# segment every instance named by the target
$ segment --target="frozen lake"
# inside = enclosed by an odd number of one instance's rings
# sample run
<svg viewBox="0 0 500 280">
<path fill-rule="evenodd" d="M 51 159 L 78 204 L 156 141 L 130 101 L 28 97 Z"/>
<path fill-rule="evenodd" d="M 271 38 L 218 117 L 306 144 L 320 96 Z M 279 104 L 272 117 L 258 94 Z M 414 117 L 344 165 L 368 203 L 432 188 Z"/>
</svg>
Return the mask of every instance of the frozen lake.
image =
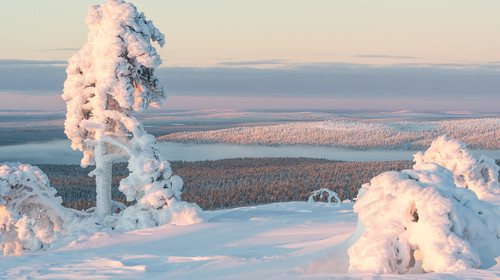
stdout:
<svg viewBox="0 0 500 280">
<path fill-rule="evenodd" d="M 411 160 L 413 154 L 417 151 L 379 150 L 361 151 L 312 146 L 289 146 L 271 147 L 255 145 L 208 144 L 186 144 L 178 143 L 160 142 L 160 148 L 162 153 L 166 156 L 168 160 L 183 160 L 187 161 L 214 160 L 230 158 L 255 157 L 297 157 L 320 158 L 335 160 L 352 161 L 377 161 L 400 160 Z M 0 146 L 0 162 L 11 161 L 16 161 L 33 164 L 40 163 L 67 164 L 79 164 L 80 160 L 82 156 L 81 152 L 71 150 L 69 139 L 49 142 L 32 144 L 28 144 L 5 146 Z M 495 159 L 500 159 L 500 150 L 472 151 L 477 158 L 481 153 Z"/>
</svg>

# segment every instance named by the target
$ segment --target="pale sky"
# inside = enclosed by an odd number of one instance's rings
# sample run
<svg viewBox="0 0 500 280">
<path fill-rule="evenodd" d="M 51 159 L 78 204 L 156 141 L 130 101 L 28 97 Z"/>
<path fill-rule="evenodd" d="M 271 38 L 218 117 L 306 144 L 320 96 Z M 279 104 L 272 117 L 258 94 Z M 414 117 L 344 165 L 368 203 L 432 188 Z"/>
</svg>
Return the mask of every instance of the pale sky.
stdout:
<svg viewBox="0 0 500 280">
<path fill-rule="evenodd" d="M 154 0 L 132 1 L 167 37 L 167 46 L 159 52 L 164 60 L 164 66 L 215 66 L 219 63 L 231 62 L 272 61 L 271 66 L 285 63 L 341 62 L 371 64 L 415 63 L 465 63 L 480 64 L 500 61 L 500 1 L 494 0 L 340 0 L 255 0 L 249 1 L 227 0 L 190 0 L 176 1 Z M 77 0 L 26 0 L 22 1 L 2 0 L 0 59 L 65 60 L 86 42 L 87 27 L 84 22 L 88 7 L 103 1 Z"/>
<path fill-rule="evenodd" d="M 177 1 L 155 0 L 131 1 L 166 35 L 167 43 L 163 49 L 157 47 L 166 68 L 158 72 L 167 87 L 172 102 L 183 96 L 185 104 L 194 100 L 191 96 L 216 96 L 220 106 L 231 106 L 235 100 L 222 105 L 223 96 L 275 98 L 298 100 L 293 106 L 298 107 L 303 103 L 310 107 L 336 107 L 331 104 L 325 105 L 325 100 L 346 104 L 351 98 L 353 103 L 338 108 L 375 104 L 389 104 L 382 100 L 391 99 L 389 108 L 398 109 L 425 109 L 425 102 L 415 102 L 416 98 L 428 98 L 432 108 L 447 110 L 463 110 L 472 104 L 478 109 L 500 111 L 500 85 L 498 78 L 500 71 L 500 0 L 301 0 L 255 0 L 249 1 L 227 0 L 187 0 Z M 0 0 L 3 13 L 0 19 L 0 95 L 10 96 L 11 104 L 3 100 L 0 110 L 16 105 L 23 106 L 21 101 L 12 99 L 17 95 L 60 95 L 65 77 L 64 62 L 86 43 L 87 32 L 86 19 L 88 7 L 103 1 L 79 0 L 26 0 L 22 1 Z M 259 104 L 255 99 L 253 103 L 246 100 L 245 104 Z M 283 100 L 275 103 L 278 108 Z"/>
</svg>

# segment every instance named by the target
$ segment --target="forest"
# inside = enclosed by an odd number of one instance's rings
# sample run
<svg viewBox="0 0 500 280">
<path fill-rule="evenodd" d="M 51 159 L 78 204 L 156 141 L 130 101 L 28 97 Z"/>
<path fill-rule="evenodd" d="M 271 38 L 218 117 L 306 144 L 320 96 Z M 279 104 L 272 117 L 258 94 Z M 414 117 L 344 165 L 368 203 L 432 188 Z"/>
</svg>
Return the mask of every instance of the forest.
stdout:
<svg viewBox="0 0 500 280">
<path fill-rule="evenodd" d="M 357 162 L 335 161 L 323 159 L 299 158 L 241 158 L 210 161 L 198 161 L 194 162 L 180 161 L 170 161 L 173 172 L 183 178 L 184 182 L 182 200 L 195 203 L 205 210 L 212 210 L 287 201 L 307 201 L 312 192 L 325 187 L 336 192 L 342 200 L 355 198 L 361 185 L 368 182 L 375 176 L 385 171 L 393 170 L 398 171 L 412 167 L 413 162 L 409 161 L 387 161 Z M 65 206 L 78 209 L 85 209 L 95 206 L 95 179 L 87 175 L 93 168 L 82 168 L 78 165 L 37 164 L 45 172 L 49 178 L 52 187 L 57 189 L 58 195 L 62 196 Z M 125 196 L 117 189 L 121 179 L 127 176 L 128 170 L 125 164 L 115 164 L 113 168 L 113 184 L 112 195 L 114 200 L 125 203 Z"/>
<path fill-rule="evenodd" d="M 184 182 L 182 200 L 195 203 L 205 210 L 212 210 L 287 201 L 307 201 L 312 192 L 325 187 L 336 192 L 342 200 L 351 200 L 355 198 L 362 184 L 369 182 L 371 178 L 383 172 L 393 170 L 398 171 L 409 168 L 414 164 L 410 161 L 390 161 L 352 162 L 305 158 L 240 158 L 222 160 L 189 162 L 185 161 L 170 161 L 173 172 L 183 178 Z M 87 175 L 93 167 L 82 168 L 77 165 L 38 164 L 37 166 L 45 172 L 49 178 L 52 187 L 57 189 L 58 195 L 62 196 L 65 206 L 78 209 L 85 209 L 95 206 L 95 179 Z M 129 174 L 125 163 L 113 165 L 113 183 L 112 193 L 113 199 L 127 204 L 124 196 L 118 189 L 119 181 Z"/>
<path fill-rule="evenodd" d="M 342 200 L 355 198 L 359 188 L 377 174 L 390 170 L 402 170 L 410 167 L 412 163 L 408 161 L 366 162 L 346 162 L 321 159 L 297 158 L 241 158 L 210 161 L 189 162 L 185 161 L 170 161 L 174 173 L 183 178 L 184 182 L 182 200 L 196 203 L 205 210 L 210 210 L 288 201 L 306 201 L 313 191 L 322 188 L 326 188 L 337 192 Z M 65 206 L 80 209 L 86 209 L 95 205 L 95 179 L 87 175 L 93 168 L 82 168 L 78 165 L 37 164 L 48 176 L 52 187 L 57 189 L 58 195 L 62 196 Z M 119 181 L 128 175 L 126 164 L 114 164 L 112 178 L 113 186 L 112 195 L 114 200 L 125 203 L 125 197 L 118 189 Z"/>
<path fill-rule="evenodd" d="M 498 128 L 500 124 L 500 118 L 473 118 L 469 119 L 451 119 L 435 121 L 389 121 L 367 120 L 360 121 L 333 120 L 314 122 L 293 122 L 284 124 L 246 127 L 240 127 L 206 131 L 182 132 L 174 133 L 158 137 L 159 140 L 186 143 L 219 143 L 273 145 L 314 145 L 361 150 L 374 149 L 417 150 L 425 149 L 431 144 L 432 140 L 442 135 L 464 142 L 470 149 L 489 150 L 500 149 L 500 132 Z"/>
</svg>

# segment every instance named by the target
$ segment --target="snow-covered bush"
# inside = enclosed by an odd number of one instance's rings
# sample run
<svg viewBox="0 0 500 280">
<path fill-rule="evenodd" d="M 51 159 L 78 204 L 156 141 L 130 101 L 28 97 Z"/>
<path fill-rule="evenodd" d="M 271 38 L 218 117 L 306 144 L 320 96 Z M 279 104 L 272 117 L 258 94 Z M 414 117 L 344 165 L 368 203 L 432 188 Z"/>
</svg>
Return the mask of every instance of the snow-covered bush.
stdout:
<svg viewBox="0 0 500 280">
<path fill-rule="evenodd" d="M 423 161 L 422 155 L 418 154 L 413 169 L 398 172 L 392 171 L 383 173 L 375 177 L 361 188 L 354 209 L 358 216 L 358 222 L 364 226 L 364 231 L 348 251 L 351 271 L 385 273 L 432 272 L 453 271 L 470 268 L 490 267 L 495 264 L 494 258 L 500 255 L 500 209 L 478 198 L 472 190 L 455 186 L 456 178 L 451 171 L 436 163 Z M 457 142 L 447 141 L 453 147 L 441 146 L 442 151 L 453 150 Z M 474 163 L 468 156 L 454 162 L 457 169 L 466 159 Z M 464 172 L 470 172 L 467 167 Z M 462 151 L 459 155 L 466 155 Z M 442 137 L 439 141 L 446 139 Z"/>
<path fill-rule="evenodd" d="M 314 197 L 317 197 L 319 194 L 319 199 L 321 199 L 324 197 L 324 193 L 328 194 L 327 195 L 327 199 L 328 203 L 331 203 L 331 201 L 334 197 L 337 202 L 337 204 L 339 207 L 342 203 L 337 193 L 328 189 L 324 188 L 322 188 L 318 190 L 312 192 L 308 199 L 308 203 L 314 203 Z"/>
<path fill-rule="evenodd" d="M 137 143 L 138 147 L 129 151 L 130 155 L 129 165 L 130 175 L 122 180 L 120 183 L 119 189 L 125 194 L 128 201 L 138 201 L 135 205 L 128 207 L 123 213 L 118 222 L 116 230 L 130 230 L 156 226 L 168 223 L 182 224 L 197 223 L 203 221 L 203 211 L 197 205 L 180 201 L 181 191 L 183 184 L 182 178 L 176 175 L 173 175 L 169 163 L 159 151 L 156 145 L 144 145 L 144 147 Z M 176 221 L 176 212 L 185 213 L 186 211 L 190 213 L 192 217 L 183 222 Z M 154 141 L 154 137 L 150 135 L 146 134 L 142 137 L 146 139 L 151 138 L 149 141 Z M 140 141 L 141 137 L 132 141 L 130 145 L 134 145 L 136 141 Z"/>
<path fill-rule="evenodd" d="M 145 109 L 152 105 L 157 107 L 166 96 L 164 87 L 155 74 L 155 69 L 162 62 L 151 42 L 156 42 L 161 46 L 165 44 L 164 35 L 131 4 L 121 0 L 109 0 L 103 4 L 90 7 L 86 22 L 89 26 L 88 42 L 69 61 L 64 89 L 63 99 L 67 101 L 67 112 L 65 124 L 65 133 L 72 142 L 72 148 L 83 152 L 82 166 L 95 165 L 96 169 L 88 175 L 96 177 L 96 215 L 100 223 L 107 223 L 112 212 L 111 191 L 111 171 L 113 162 L 128 160 L 130 175 L 121 181 L 120 188 L 126 195 L 128 201 L 138 201 L 132 209 L 140 209 L 142 214 L 137 214 L 140 219 L 147 219 L 134 224 L 139 225 L 159 225 L 164 220 L 156 218 L 156 214 L 142 212 L 166 208 L 174 200 L 180 200 L 182 181 L 178 176 L 173 176 L 170 166 L 164 156 L 160 154 L 155 138 L 144 130 L 142 123 L 130 114 L 133 112 Z M 126 210 L 123 218 L 132 211 Z"/>
<path fill-rule="evenodd" d="M 56 190 L 50 186 L 47 176 L 37 167 L 25 164 L 15 163 L 3 163 L 0 167 L 0 250 L 2 250 L 4 255 L 20 255 L 27 251 L 36 251 L 47 248 L 57 234 L 65 231 L 63 227 L 63 217 L 64 209 L 61 205 L 62 201 L 61 197 L 56 197 Z"/>
<path fill-rule="evenodd" d="M 160 207 L 156 208 L 139 203 L 129 207 L 125 210 L 116 225 L 115 230 L 122 231 L 127 231 L 157 226 L 166 224 L 185 225 L 200 223 L 205 220 L 203 210 L 198 205 L 177 200 L 174 198 L 167 200 L 165 205 Z"/>
<path fill-rule="evenodd" d="M 414 159 L 417 164 L 421 162 L 434 162 L 452 171 L 454 175 L 455 183 L 458 187 L 462 187 L 470 189 L 476 193 L 479 198 L 482 198 L 494 195 L 500 195 L 500 184 L 498 181 L 500 167 L 496 164 L 494 160 L 483 155 L 478 161 L 474 158 L 471 152 L 467 149 L 466 144 L 442 135 L 434 141 L 425 153 L 418 152 L 414 155 Z"/>
</svg>

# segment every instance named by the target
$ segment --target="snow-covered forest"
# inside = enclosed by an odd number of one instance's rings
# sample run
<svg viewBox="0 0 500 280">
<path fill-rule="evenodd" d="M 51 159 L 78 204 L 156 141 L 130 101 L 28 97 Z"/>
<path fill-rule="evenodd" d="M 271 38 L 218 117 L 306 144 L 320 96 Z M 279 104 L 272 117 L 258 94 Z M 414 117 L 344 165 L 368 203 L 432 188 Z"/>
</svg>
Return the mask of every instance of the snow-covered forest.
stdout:
<svg viewBox="0 0 500 280">
<path fill-rule="evenodd" d="M 184 184 L 182 196 L 182 200 L 195 203 L 205 210 L 211 210 L 232 208 L 278 202 L 297 201 L 306 201 L 312 191 L 321 188 L 327 188 L 336 192 L 343 200 L 355 198 L 360 187 L 376 175 L 389 170 L 402 170 L 411 167 L 411 161 L 375 162 L 345 162 L 316 159 L 296 158 L 245 158 L 213 161 L 204 161 L 192 162 L 172 161 L 171 165 L 176 174 L 183 178 Z M 39 167 L 47 174 L 52 186 L 58 190 L 58 194 L 62 196 L 65 206 L 80 209 L 86 209 L 95 205 L 95 182 L 92 178 L 87 176 L 89 168 L 83 169 L 75 165 L 63 165 L 41 164 Z M 119 181 L 129 174 L 125 164 L 116 164 L 113 169 L 113 185 L 112 196 L 114 200 L 126 203 L 124 195 L 118 190 Z"/>
<path fill-rule="evenodd" d="M 283 124 L 249 127 L 241 127 L 207 131 L 184 132 L 174 133 L 157 138 L 162 141 L 172 141 L 190 143 L 222 143 L 272 145 L 317 145 L 355 149 L 391 149 L 414 150 L 424 149 L 429 146 L 432 140 L 443 134 L 466 143 L 470 149 L 500 149 L 500 118 L 480 118 L 478 119 L 466 119 L 431 121 L 386 121 L 366 120 L 362 121 L 344 120 L 335 120 L 316 122 L 295 122 Z"/>
</svg>

